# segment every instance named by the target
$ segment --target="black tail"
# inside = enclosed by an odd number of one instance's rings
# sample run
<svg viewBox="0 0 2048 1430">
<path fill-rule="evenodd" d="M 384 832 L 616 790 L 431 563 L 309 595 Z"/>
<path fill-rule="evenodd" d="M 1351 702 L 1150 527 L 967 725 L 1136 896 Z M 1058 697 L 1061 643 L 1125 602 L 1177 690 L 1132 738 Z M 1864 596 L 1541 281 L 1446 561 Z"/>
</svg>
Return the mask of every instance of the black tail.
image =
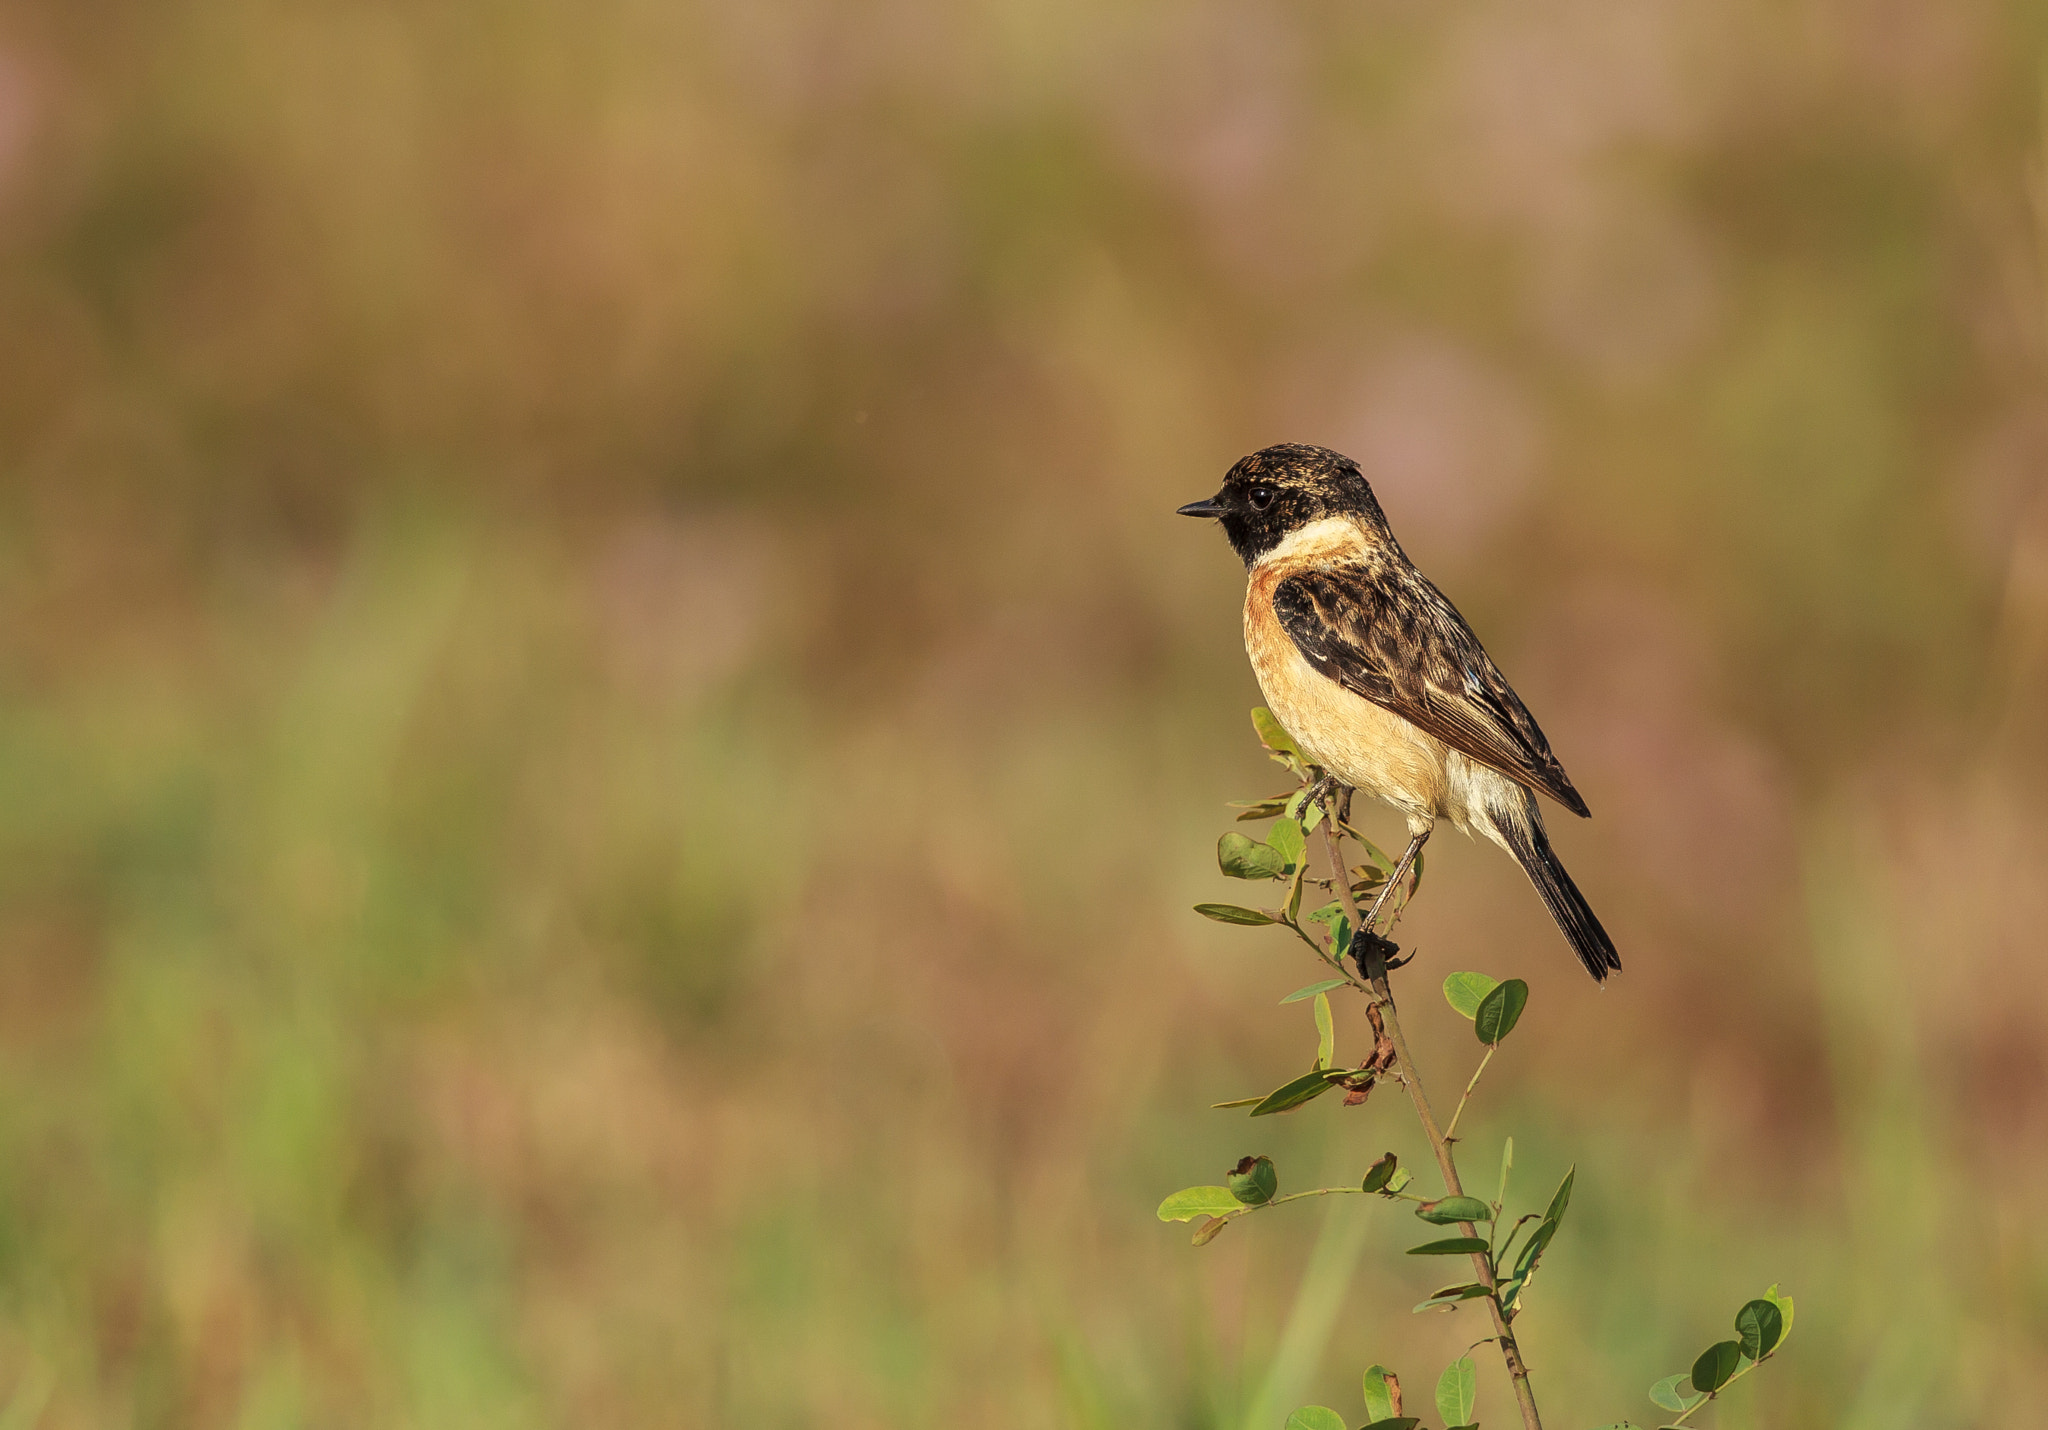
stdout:
<svg viewBox="0 0 2048 1430">
<path fill-rule="evenodd" d="M 1604 981 L 1610 971 L 1620 971 L 1621 965 L 1613 943 L 1561 863 L 1549 841 L 1533 796 L 1523 792 L 1524 808 L 1516 811 L 1495 811 L 1495 823 L 1575 953 L 1596 981 Z"/>
</svg>

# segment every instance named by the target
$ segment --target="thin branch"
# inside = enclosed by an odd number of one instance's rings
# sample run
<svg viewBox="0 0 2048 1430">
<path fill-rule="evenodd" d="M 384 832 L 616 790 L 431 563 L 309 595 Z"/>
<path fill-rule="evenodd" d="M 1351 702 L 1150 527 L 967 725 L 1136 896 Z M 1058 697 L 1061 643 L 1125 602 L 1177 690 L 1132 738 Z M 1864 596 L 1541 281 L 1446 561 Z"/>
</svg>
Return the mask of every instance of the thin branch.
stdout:
<svg viewBox="0 0 2048 1430">
<path fill-rule="evenodd" d="M 1373 990 L 1371 1008 L 1383 1014 L 1386 1033 L 1393 1043 L 1400 1076 L 1435 1155 L 1448 1196 L 1464 1196 L 1451 1146 L 1436 1122 L 1398 1017 L 1388 977 L 1381 942 L 1365 930 L 1348 883 L 1338 832 L 1332 821 L 1324 820 L 1326 845 L 1347 915 L 1352 919 L 1354 949 L 1364 949 L 1365 972 Z M 1525 1430 L 1543 1430 L 1526 1366 L 1501 1305 L 1491 1257 L 1484 1253 L 1474 1253 L 1472 1260 L 1480 1282 L 1488 1288 L 1486 1303 L 1515 1393 Z M 1477 1237 L 1472 1223 L 1461 1224 L 1465 1236 Z"/>
<path fill-rule="evenodd" d="M 1293 1201 L 1332 1194 L 1365 1194 L 1362 1184 L 1311 1189 L 1274 1198 L 1264 1203 L 1249 1205 L 1224 1213 L 1224 1219 L 1236 1219 Z"/>
<path fill-rule="evenodd" d="M 1464 1110 L 1477 1084 L 1498 1047 L 1497 1043 L 1489 1045 L 1486 1052 L 1465 1089 L 1444 1134 L 1446 1141 L 1455 1141 L 1456 1128 Z"/>
</svg>

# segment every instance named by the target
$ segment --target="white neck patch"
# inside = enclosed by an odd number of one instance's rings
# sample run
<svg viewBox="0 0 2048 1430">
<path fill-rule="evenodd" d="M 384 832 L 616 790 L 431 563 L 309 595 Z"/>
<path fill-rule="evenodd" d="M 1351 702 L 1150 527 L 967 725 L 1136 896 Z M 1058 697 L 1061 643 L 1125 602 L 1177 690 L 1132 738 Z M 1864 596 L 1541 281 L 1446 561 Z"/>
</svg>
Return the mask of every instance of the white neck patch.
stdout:
<svg viewBox="0 0 2048 1430">
<path fill-rule="evenodd" d="M 1362 523 L 1352 516 L 1331 516 L 1308 523 L 1291 532 L 1278 544 L 1259 558 L 1256 564 L 1261 566 L 1278 561 L 1294 562 L 1319 558 L 1355 556 L 1369 546 L 1368 534 Z"/>
</svg>

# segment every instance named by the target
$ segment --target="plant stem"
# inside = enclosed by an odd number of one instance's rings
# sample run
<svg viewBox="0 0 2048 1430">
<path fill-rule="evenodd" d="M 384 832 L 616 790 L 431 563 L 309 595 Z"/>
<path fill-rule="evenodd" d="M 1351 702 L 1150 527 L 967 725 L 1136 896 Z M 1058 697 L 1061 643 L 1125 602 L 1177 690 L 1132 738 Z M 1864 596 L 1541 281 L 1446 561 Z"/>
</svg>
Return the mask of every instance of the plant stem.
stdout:
<svg viewBox="0 0 2048 1430">
<path fill-rule="evenodd" d="M 1464 1195 L 1450 1144 L 1436 1123 L 1399 1020 L 1380 947 L 1372 932 L 1363 928 L 1356 902 L 1350 888 L 1337 831 L 1332 821 L 1325 820 L 1326 845 L 1345 910 L 1353 925 L 1353 947 L 1365 949 L 1366 974 L 1395 1050 L 1396 1067 L 1438 1163 L 1448 1196 Z M 1486 1302 L 1508 1374 L 1513 1385 L 1525 1430 L 1543 1430 L 1526 1366 L 1499 1301 L 1491 1259 L 1486 1253 L 1474 1253 L 1472 1259 L 1480 1283 L 1489 1288 Z M 1465 1236 L 1477 1237 L 1472 1223 L 1460 1224 Z"/>
<path fill-rule="evenodd" d="M 1298 1192 L 1274 1198 L 1267 1202 L 1243 1207 L 1225 1214 L 1229 1218 L 1235 1219 L 1292 1201 L 1332 1194 L 1363 1194 L 1363 1187 L 1358 1185 L 1319 1188 Z"/>
<path fill-rule="evenodd" d="M 1487 1050 L 1466 1088 L 1444 1133 L 1446 1142 L 1455 1141 L 1456 1128 L 1464 1110 L 1480 1078 L 1498 1047 L 1497 1043 L 1488 1046 Z"/>
</svg>

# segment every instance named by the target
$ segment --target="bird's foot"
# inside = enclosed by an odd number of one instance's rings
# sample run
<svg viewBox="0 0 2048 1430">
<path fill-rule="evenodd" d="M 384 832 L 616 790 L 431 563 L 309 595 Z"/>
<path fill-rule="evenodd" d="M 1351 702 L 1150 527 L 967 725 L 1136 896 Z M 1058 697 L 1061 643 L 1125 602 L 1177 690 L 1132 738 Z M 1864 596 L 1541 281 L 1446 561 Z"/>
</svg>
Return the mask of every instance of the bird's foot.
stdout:
<svg viewBox="0 0 2048 1430">
<path fill-rule="evenodd" d="M 1388 970 L 1398 968 L 1413 960 L 1413 954 L 1406 958 L 1396 958 L 1401 946 L 1376 932 L 1369 932 L 1354 938 L 1350 952 L 1358 964 L 1362 976 L 1371 977 L 1370 967 L 1376 963 Z"/>
<path fill-rule="evenodd" d="M 1345 788 L 1334 776 L 1323 774 L 1305 787 L 1290 803 L 1290 812 L 1297 818 L 1312 805 L 1322 804 L 1326 814 L 1335 813 L 1331 798 L 1339 788 Z"/>
</svg>

